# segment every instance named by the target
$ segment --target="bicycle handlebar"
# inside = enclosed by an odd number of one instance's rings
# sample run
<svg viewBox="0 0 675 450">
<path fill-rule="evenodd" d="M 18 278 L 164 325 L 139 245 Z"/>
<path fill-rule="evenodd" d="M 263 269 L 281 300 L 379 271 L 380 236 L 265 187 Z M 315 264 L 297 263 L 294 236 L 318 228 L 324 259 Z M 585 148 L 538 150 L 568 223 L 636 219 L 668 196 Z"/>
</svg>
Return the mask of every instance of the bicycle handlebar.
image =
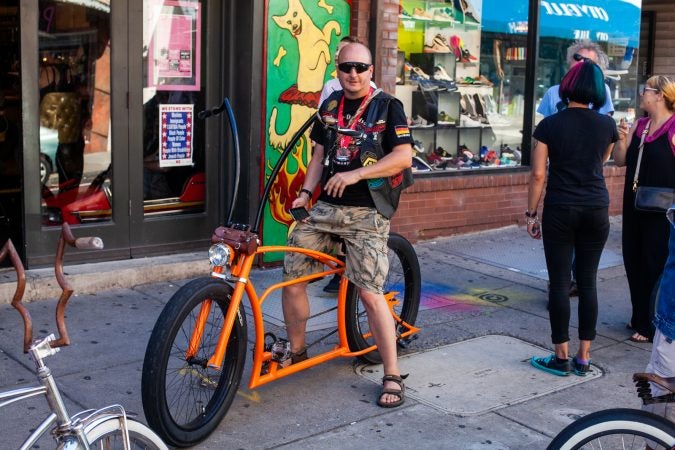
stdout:
<svg viewBox="0 0 675 450">
<path fill-rule="evenodd" d="M 215 107 L 201 111 L 197 113 L 197 117 L 200 119 L 205 119 L 212 116 L 216 116 L 220 114 L 224 111 L 225 111 L 226 106 L 224 101 L 220 106 Z"/>
<path fill-rule="evenodd" d="M 56 279 L 62 289 L 62 293 L 57 304 L 56 313 L 56 323 L 60 338 L 49 343 L 52 348 L 70 345 L 65 319 L 65 309 L 73 290 L 63 274 L 63 257 L 66 244 L 79 249 L 98 250 L 105 248 L 102 239 L 98 237 L 88 237 L 74 238 L 68 223 L 63 222 L 56 252 L 54 267 Z M 28 352 L 32 344 L 33 332 L 31 315 L 21 302 L 25 291 L 26 280 L 24 266 L 10 238 L 0 250 L 0 261 L 9 256 L 17 274 L 17 287 L 11 304 L 20 314 L 24 323 L 24 353 Z"/>
<path fill-rule="evenodd" d="M 102 239 L 98 237 L 84 237 L 75 239 L 75 247 L 79 249 L 100 250 L 104 248 L 104 244 Z"/>
</svg>

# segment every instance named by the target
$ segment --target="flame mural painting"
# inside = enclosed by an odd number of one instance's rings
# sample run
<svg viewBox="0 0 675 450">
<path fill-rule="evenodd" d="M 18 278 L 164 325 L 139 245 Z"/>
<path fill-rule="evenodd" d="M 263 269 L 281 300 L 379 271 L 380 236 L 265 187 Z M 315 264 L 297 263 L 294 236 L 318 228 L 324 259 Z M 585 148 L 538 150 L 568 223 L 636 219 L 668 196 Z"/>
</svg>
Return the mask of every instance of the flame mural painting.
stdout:
<svg viewBox="0 0 675 450">
<path fill-rule="evenodd" d="M 265 182 L 268 178 L 280 155 L 293 136 L 316 111 L 321 91 L 325 81 L 335 76 L 334 54 L 340 39 L 349 33 L 349 23 L 351 0 L 269 0 L 267 5 L 266 78 L 266 113 L 264 168 Z M 303 183 L 307 165 L 311 156 L 311 144 L 307 132 L 297 143 L 286 161 L 272 187 L 263 218 L 263 245 L 284 245 L 293 220 L 288 212 Z M 266 262 L 281 259 L 282 255 L 268 253 Z"/>
</svg>

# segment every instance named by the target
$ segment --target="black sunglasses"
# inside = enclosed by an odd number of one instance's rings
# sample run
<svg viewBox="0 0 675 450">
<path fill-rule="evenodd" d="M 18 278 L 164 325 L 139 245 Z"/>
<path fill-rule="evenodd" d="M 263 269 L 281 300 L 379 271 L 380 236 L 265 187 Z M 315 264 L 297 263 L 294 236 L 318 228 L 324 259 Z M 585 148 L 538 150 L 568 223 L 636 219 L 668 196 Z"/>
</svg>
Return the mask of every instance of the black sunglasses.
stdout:
<svg viewBox="0 0 675 450">
<path fill-rule="evenodd" d="M 573 55 L 573 59 L 576 61 L 587 61 L 594 62 L 593 60 L 587 57 L 585 57 L 577 53 L 574 53 Z"/>
<path fill-rule="evenodd" d="M 346 62 L 338 64 L 338 69 L 342 72 L 347 73 L 351 73 L 351 69 L 355 69 L 358 74 L 360 74 L 366 71 L 370 68 L 371 64 L 364 63 L 360 62 Z"/>
</svg>

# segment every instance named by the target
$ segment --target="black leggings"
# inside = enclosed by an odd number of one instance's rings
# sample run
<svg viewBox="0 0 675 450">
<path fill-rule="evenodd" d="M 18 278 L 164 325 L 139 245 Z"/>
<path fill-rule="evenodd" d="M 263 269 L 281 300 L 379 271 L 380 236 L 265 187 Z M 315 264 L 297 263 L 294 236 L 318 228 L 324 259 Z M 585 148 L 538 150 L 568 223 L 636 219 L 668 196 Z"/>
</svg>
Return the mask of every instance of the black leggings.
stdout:
<svg viewBox="0 0 675 450">
<path fill-rule="evenodd" d="M 653 291 L 665 265 L 668 253 L 669 224 L 664 213 L 641 213 L 626 205 L 626 200 L 624 200 L 624 211 L 622 229 L 622 243 L 624 264 L 631 296 L 632 310 L 631 323 L 633 330 L 646 337 L 653 337 L 652 319 L 654 314 L 653 307 Z"/>
<path fill-rule="evenodd" d="M 596 283 L 597 271 L 601 255 L 609 233 L 609 225 L 608 208 L 565 206 L 544 206 L 542 221 L 543 242 L 550 284 L 549 295 L 549 314 L 552 333 L 552 343 L 557 344 L 569 342 L 570 299 L 569 294 L 573 254 L 576 261 L 576 277 L 579 295 L 578 313 L 579 317 L 579 340 L 593 340 L 596 335 L 596 325 L 598 308 Z"/>
</svg>

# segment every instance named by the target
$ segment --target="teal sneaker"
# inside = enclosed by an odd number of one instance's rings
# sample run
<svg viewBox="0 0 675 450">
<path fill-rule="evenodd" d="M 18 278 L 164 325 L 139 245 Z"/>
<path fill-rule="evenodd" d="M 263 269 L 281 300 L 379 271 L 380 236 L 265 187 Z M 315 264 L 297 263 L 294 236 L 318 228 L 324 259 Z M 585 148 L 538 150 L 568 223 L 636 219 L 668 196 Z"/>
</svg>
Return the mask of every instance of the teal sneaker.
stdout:
<svg viewBox="0 0 675 450">
<path fill-rule="evenodd" d="M 536 368 L 558 376 L 568 376 L 571 372 L 571 364 L 569 360 L 559 361 L 554 354 L 547 357 L 532 357 L 530 361 L 532 366 Z"/>
<path fill-rule="evenodd" d="M 578 362 L 576 356 L 572 359 L 571 367 L 575 375 L 580 376 L 586 376 L 587 373 L 589 373 L 590 369 L 591 360 L 588 361 L 588 364 L 582 364 Z"/>
</svg>

